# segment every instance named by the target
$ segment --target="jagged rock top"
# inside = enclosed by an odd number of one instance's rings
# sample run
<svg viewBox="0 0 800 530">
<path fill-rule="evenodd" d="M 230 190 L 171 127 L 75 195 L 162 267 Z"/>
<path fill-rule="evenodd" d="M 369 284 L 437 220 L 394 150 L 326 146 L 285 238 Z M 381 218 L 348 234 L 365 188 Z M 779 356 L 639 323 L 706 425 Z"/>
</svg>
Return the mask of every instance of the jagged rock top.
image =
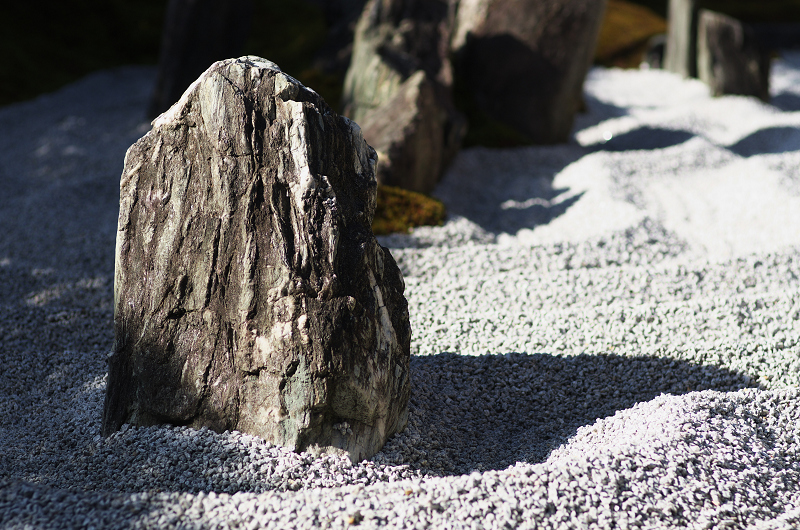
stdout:
<svg viewBox="0 0 800 530">
<path fill-rule="evenodd" d="M 107 435 L 126 423 L 149 425 L 164 423 L 246 432 L 294 449 L 345 452 L 356 461 L 373 455 L 408 419 L 410 329 L 402 276 L 389 252 L 378 245 L 371 230 L 376 198 L 375 151 L 367 145 L 357 124 L 333 112 L 320 96 L 280 70 L 274 63 L 253 56 L 216 62 L 185 93 L 179 102 L 153 122 L 153 129 L 128 150 L 121 185 L 115 280 L 115 351 L 111 359 L 103 429 Z"/>
</svg>

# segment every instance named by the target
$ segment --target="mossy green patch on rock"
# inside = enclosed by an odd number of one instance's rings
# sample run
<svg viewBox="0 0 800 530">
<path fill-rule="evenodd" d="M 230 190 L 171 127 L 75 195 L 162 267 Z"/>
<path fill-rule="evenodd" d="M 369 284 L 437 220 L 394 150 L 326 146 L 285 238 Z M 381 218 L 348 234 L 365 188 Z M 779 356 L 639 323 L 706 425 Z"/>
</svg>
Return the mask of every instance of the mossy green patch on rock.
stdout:
<svg viewBox="0 0 800 530">
<path fill-rule="evenodd" d="M 446 212 L 444 204 L 440 201 L 424 194 L 402 189 L 396 187 L 379 185 L 377 192 L 377 205 L 372 227 L 374 235 L 384 235 L 392 233 L 404 233 L 409 231 L 412 227 L 428 225 L 439 226 L 443 224 Z"/>
</svg>

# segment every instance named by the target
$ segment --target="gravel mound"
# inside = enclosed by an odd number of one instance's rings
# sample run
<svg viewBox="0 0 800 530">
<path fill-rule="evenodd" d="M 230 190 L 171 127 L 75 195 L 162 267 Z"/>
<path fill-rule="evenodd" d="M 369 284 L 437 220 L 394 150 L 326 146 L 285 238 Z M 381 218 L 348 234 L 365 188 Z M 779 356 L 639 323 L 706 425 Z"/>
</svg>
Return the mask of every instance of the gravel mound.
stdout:
<svg viewBox="0 0 800 530">
<path fill-rule="evenodd" d="M 800 55 L 787 55 L 773 67 L 773 106 L 742 97 L 710 98 L 704 85 L 659 71 L 593 70 L 586 84 L 587 113 L 579 117 L 572 144 L 501 150 L 476 148 L 461 152 L 436 192 L 451 212 L 446 225 L 383 238 L 405 275 L 413 333 L 411 422 L 371 460 L 353 464 L 343 457 L 297 454 L 247 435 L 176 427 L 126 428 L 105 439 L 99 436 L 107 357 L 112 347 L 113 261 L 119 178 L 125 149 L 150 128 L 143 116 L 155 71 L 136 67 L 97 73 L 54 94 L 0 109 L 0 382 L 0 525 L 4 528 L 344 528 L 743 528 L 776 529 L 800 526 L 800 111 Z"/>
</svg>

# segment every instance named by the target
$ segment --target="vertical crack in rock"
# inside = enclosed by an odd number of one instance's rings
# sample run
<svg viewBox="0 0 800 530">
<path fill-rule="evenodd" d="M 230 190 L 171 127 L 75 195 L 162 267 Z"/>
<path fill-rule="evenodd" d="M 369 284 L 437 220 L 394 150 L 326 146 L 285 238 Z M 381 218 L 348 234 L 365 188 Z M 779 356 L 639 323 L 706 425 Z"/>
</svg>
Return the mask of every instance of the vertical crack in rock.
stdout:
<svg viewBox="0 0 800 530">
<path fill-rule="evenodd" d="M 144 425 L 171 423 L 218 430 L 236 429 L 297 450 L 345 453 L 357 461 L 378 452 L 388 437 L 406 427 L 409 392 L 410 329 L 402 276 L 390 253 L 376 242 L 370 230 L 375 206 L 375 152 L 365 142 L 357 124 L 335 114 L 319 96 L 264 59 L 247 57 L 216 62 L 187 90 L 178 103 L 153 121 L 153 129 L 129 149 L 120 183 L 120 207 L 115 264 L 115 349 L 109 360 L 109 378 L 102 428 L 107 436 L 125 423 Z"/>
</svg>

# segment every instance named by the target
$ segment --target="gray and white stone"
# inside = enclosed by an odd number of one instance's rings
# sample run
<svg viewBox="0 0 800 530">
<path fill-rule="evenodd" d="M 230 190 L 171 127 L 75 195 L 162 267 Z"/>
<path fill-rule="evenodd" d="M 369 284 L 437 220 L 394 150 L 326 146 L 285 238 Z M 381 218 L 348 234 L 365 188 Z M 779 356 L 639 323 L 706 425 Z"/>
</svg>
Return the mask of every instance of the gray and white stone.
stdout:
<svg viewBox="0 0 800 530">
<path fill-rule="evenodd" d="M 347 453 L 354 461 L 369 457 L 408 422 L 410 328 L 403 279 L 390 253 L 376 242 L 371 230 L 376 198 L 375 155 L 355 123 L 334 113 L 319 96 L 282 72 L 275 64 L 253 56 L 216 62 L 187 91 L 176 105 L 153 121 L 153 128 L 127 151 L 122 177 L 116 251 L 114 310 L 115 346 L 110 363 L 102 432 L 108 436 L 126 423 L 143 426 L 167 423 L 222 431 L 235 429 L 299 451 Z"/>
</svg>

